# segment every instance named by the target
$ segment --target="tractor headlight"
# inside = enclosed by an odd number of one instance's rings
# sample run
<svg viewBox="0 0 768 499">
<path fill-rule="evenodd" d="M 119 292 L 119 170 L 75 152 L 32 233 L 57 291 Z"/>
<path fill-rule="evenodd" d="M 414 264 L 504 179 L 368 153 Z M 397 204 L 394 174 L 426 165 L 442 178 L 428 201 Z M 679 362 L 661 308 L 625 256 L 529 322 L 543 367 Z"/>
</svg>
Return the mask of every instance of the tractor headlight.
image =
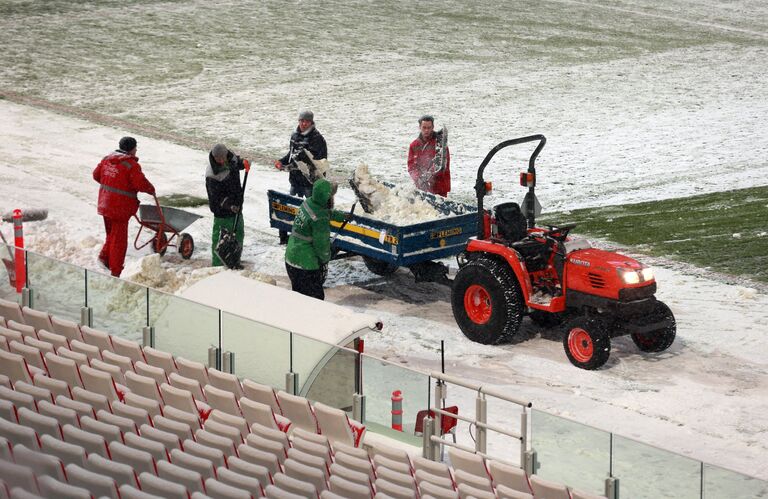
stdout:
<svg viewBox="0 0 768 499">
<path fill-rule="evenodd" d="M 636 270 L 632 269 L 626 269 L 620 268 L 616 270 L 624 283 L 632 285 L 640 283 L 641 275 Z"/>
<path fill-rule="evenodd" d="M 642 282 L 650 281 L 654 279 L 654 274 L 652 269 L 646 267 L 638 270 L 622 268 L 617 269 L 619 275 L 624 283 L 630 285 L 638 284 Z"/>
<path fill-rule="evenodd" d="M 652 269 L 648 267 L 641 269 L 642 280 L 645 281 L 649 281 L 654 279 L 655 277 L 654 273 Z"/>
</svg>

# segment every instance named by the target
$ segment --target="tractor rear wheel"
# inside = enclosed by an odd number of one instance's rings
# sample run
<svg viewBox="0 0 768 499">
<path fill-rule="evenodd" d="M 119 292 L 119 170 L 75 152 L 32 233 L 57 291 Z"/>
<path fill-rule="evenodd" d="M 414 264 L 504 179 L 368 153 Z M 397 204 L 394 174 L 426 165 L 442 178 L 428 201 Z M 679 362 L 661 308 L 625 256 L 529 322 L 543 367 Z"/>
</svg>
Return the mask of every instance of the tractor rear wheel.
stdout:
<svg viewBox="0 0 768 499">
<path fill-rule="evenodd" d="M 669 348 L 674 341 L 676 334 L 676 324 L 674 316 L 672 312 L 667 305 L 660 301 L 657 301 L 653 312 L 648 316 L 648 320 L 652 320 L 656 322 L 664 320 L 670 321 L 671 323 L 659 329 L 645 333 L 635 333 L 631 334 L 632 340 L 641 351 L 646 352 L 660 352 Z"/>
<path fill-rule="evenodd" d="M 480 257 L 470 261 L 459 270 L 453 283 L 451 299 L 453 313 L 456 321 L 465 336 L 473 341 L 485 344 L 496 344 L 508 339 L 518 331 L 523 315 L 524 305 L 519 286 L 508 264 L 484 257 Z"/>
<path fill-rule="evenodd" d="M 596 369 L 605 364 L 609 357 L 611 348 L 608 322 L 599 317 L 578 316 L 567 322 L 564 329 L 563 344 L 566 354 L 571 363 L 580 368 L 590 370 Z"/>
<path fill-rule="evenodd" d="M 391 275 L 398 269 L 397 265 L 372 258 L 367 256 L 363 256 L 363 261 L 367 269 L 373 273 L 377 275 L 385 277 Z"/>
</svg>

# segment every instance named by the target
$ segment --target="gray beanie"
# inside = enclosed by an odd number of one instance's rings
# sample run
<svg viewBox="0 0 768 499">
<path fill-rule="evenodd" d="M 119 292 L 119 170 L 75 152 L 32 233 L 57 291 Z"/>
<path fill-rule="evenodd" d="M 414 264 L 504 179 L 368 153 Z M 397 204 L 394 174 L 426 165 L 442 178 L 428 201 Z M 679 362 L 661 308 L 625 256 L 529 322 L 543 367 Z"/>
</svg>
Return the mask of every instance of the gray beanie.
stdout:
<svg viewBox="0 0 768 499">
<path fill-rule="evenodd" d="M 219 160 L 226 159 L 229 152 L 228 148 L 224 144 L 218 143 L 213 146 L 211 153 L 215 160 Z"/>
<path fill-rule="evenodd" d="M 314 115 L 312 111 L 308 110 L 304 110 L 299 113 L 298 119 L 301 120 L 308 120 L 314 123 Z"/>
</svg>

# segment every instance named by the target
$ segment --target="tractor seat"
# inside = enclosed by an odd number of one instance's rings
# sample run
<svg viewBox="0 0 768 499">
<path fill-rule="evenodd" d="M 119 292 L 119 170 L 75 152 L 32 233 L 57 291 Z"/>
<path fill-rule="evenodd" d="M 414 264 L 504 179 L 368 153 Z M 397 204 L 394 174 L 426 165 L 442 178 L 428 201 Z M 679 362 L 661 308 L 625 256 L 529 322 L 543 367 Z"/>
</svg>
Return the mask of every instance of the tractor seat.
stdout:
<svg viewBox="0 0 768 499">
<path fill-rule="evenodd" d="M 509 244 L 515 243 L 524 239 L 528 235 L 527 228 L 527 221 L 518 204 L 514 202 L 508 202 L 494 206 L 494 217 L 496 222 L 499 235 Z"/>
</svg>

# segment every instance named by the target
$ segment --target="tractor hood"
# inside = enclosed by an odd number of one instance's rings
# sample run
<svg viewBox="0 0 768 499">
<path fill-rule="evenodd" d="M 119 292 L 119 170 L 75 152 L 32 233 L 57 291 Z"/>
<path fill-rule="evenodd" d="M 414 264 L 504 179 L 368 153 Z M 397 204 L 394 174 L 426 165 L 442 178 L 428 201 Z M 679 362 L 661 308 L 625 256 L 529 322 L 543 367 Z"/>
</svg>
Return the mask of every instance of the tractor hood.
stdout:
<svg viewBox="0 0 768 499">
<path fill-rule="evenodd" d="M 619 253 L 593 248 L 574 251 L 568 254 L 566 261 L 566 286 L 568 290 L 591 294 L 622 301 L 630 301 L 649 297 L 655 293 L 656 285 L 652 270 L 634 259 Z"/>
</svg>

